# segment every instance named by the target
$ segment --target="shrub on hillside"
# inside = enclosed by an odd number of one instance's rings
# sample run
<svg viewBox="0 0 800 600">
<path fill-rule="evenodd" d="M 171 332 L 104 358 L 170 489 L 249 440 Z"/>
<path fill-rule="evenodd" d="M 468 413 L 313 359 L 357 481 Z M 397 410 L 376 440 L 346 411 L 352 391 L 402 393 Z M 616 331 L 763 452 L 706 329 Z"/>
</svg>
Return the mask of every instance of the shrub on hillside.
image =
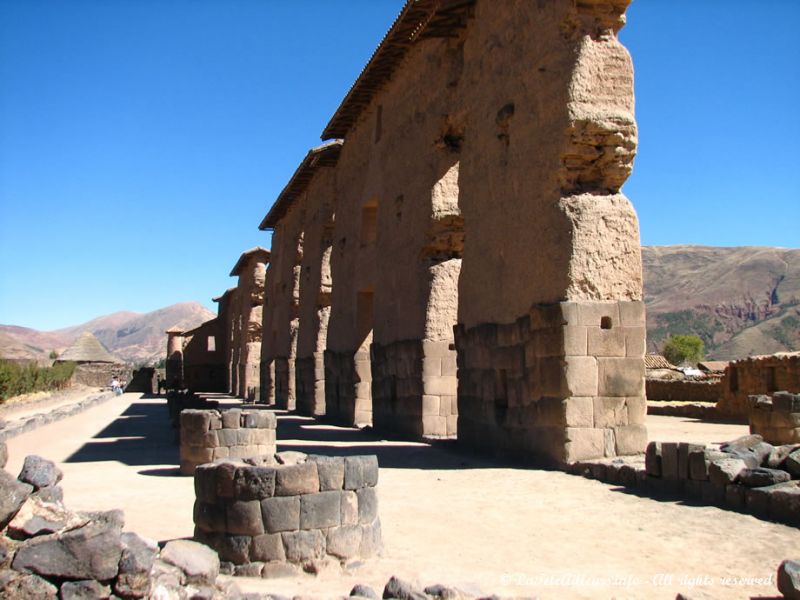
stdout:
<svg viewBox="0 0 800 600">
<path fill-rule="evenodd" d="M 13 396 L 40 391 L 45 391 L 62 389 L 68 386 L 77 364 L 71 362 L 57 363 L 50 367 L 41 367 L 33 363 L 22 364 L 10 361 L 0 360 L 0 404 Z"/>
<path fill-rule="evenodd" d="M 665 343 L 661 352 L 669 362 L 675 365 L 680 365 L 685 362 L 694 363 L 701 361 L 704 357 L 704 343 L 702 339 L 695 335 L 672 335 Z"/>
</svg>

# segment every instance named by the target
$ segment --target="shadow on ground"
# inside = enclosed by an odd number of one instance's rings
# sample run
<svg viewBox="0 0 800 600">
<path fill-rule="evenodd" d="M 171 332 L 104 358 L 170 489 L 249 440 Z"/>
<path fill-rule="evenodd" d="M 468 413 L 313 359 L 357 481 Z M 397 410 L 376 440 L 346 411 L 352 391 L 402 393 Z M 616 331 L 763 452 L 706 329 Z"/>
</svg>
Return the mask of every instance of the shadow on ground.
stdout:
<svg viewBox="0 0 800 600">
<path fill-rule="evenodd" d="M 123 413 L 68 458 L 65 462 L 72 463 L 115 461 L 134 466 L 178 464 L 179 454 L 174 430 L 170 426 L 168 410 L 165 403 L 143 403 L 137 402 L 131 404 Z"/>
</svg>

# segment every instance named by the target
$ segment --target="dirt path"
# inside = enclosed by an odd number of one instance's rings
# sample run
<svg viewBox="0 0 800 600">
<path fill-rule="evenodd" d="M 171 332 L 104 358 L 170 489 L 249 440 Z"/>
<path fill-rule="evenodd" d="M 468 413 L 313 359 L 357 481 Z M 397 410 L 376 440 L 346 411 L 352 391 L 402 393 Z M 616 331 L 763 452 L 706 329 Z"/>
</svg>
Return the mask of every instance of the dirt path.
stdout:
<svg viewBox="0 0 800 600">
<path fill-rule="evenodd" d="M 22 419 L 40 413 L 47 412 L 66 405 L 74 404 L 91 396 L 101 393 L 104 389 L 78 385 L 61 391 L 51 392 L 40 392 L 12 398 L 0 405 L 0 418 L 10 422 Z"/>
<path fill-rule="evenodd" d="M 557 472 L 516 468 L 440 447 L 401 442 L 383 442 L 356 430 L 321 425 L 309 419 L 286 415 L 279 418 L 279 448 L 331 453 L 378 453 L 381 468 L 379 491 L 386 556 L 365 564 L 352 576 L 329 574 L 271 581 L 236 579 L 244 589 L 326 597 L 345 595 L 356 582 L 367 582 L 379 590 L 392 574 L 424 584 L 443 583 L 486 593 L 559 598 L 674 598 L 679 590 L 696 598 L 770 597 L 777 594 L 773 576 L 780 560 L 800 554 L 800 531 L 720 509 L 636 497 L 616 487 Z M 10 472 L 17 472 L 26 453 L 38 453 L 60 462 L 65 472 L 65 501 L 73 509 L 125 508 L 127 528 L 158 540 L 192 535 L 192 479 L 175 476 L 177 455 L 163 402 L 127 394 L 79 415 L 9 440 Z M 651 422 L 651 439 L 680 439 L 680 432 L 713 441 L 720 436 L 741 434 L 741 426 L 702 424 L 660 416 Z M 741 578 L 764 578 L 768 585 L 742 584 Z"/>
</svg>

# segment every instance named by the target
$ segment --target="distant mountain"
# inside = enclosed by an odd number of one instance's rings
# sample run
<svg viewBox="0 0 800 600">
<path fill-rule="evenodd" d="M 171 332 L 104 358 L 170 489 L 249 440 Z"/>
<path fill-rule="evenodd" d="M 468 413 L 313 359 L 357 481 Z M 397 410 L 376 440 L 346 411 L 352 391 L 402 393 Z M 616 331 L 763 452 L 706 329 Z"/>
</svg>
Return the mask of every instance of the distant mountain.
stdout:
<svg viewBox="0 0 800 600">
<path fill-rule="evenodd" d="M 704 339 L 709 357 L 724 360 L 774 352 L 800 349 L 800 250 L 768 247 L 741 247 L 667 246 L 643 248 L 648 334 L 648 350 L 657 350 L 666 337 L 673 334 L 695 334 Z"/>
<path fill-rule="evenodd" d="M 73 342 L 84 331 L 91 331 L 111 353 L 123 360 L 133 363 L 148 363 L 157 361 L 166 354 L 166 329 L 175 326 L 187 330 L 217 316 L 197 302 L 184 302 L 147 313 L 119 312 L 96 318 L 82 324 L 50 332 L 40 332 L 32 329 L 0 324 L 0 356 L 5 358 L 45 360 L 51 351 L 61 352 Z"/>
</svg>

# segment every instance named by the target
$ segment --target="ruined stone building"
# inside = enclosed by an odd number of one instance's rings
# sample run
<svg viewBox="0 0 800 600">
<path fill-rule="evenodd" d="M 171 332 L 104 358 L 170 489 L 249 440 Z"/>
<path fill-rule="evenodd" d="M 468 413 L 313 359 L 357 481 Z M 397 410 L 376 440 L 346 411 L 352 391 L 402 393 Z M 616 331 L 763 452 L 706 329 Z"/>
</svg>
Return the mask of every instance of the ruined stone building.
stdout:
<svg viewBox="0 0 800 600">
<path fill-rule="evenodd" d="M 631 171 L 637 145 L 631 57 L 617 38 L 629 0 L 409 0 L 321 135 L 328 142 L 308 153 L 260 226 L 273 231 L 271 262 L 267 271 L 261 370 L 262 400 L 350 424 L 372 423 L 376 429 L 416 437 L 457 437 L 464 444 L 558 463 L 643 451 L 646 442 L 644 372 L 645 339 L 641 257 L 637 216 L 621 188 Z"/>
<path fill-rule="evenodd" d="M 755 356 L 731 362 L 727 366 L 723 375 L 721 385 L 721 395 L 717 403 L 718 413 L 746 421 L 750 407 L 748 397 L 752 395 L 768 395 L 780 391 L 790 391 L 800 390 L 800 352 L 783 352 L 771 355 Z"/>
<path fill-rule="evenodd" d="M 259 372 L 262 333 L 261 328 L 266 266 L 270 258 L 270 252 L 258 246 L 243 253 L 229 275 L 238 277 L 238 284 L 213 300 L 218 303 L 218 316 L 189 331 L 171 328 L 167 331 L 168 339 L 166 370 L 167 385 L 174 388 L 183 388 L 195 391 L 230 393 L 251 401 L 258 401 L 260 387 Z"/>
</svg>

